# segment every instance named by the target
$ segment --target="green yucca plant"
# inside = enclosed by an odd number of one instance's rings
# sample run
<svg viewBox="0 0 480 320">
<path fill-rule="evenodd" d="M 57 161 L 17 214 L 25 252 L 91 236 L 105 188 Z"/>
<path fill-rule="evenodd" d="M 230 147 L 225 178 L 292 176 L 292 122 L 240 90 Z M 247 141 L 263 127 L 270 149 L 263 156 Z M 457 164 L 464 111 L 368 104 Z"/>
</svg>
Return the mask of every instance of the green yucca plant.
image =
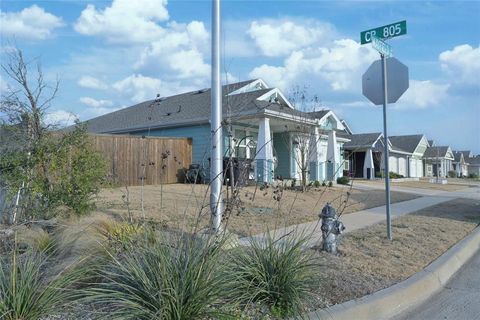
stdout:
<svg viewBox="0 0 480 320">
<path fill-rule="evenodd" d="M 78 268 L 73 264 L 58 272 L 53 271 L 50 265 L 49 256 L 42 252 L 38 252 L 30 250 L 20 255 L 14 249 L 10 254 L 1 258 L 0 273 L 0 319 L 13 320 L 23 320 L 25 319 L 34 320 L 43 318 L 49 315 L 56 314 L 68 305 L 73 299 L 76 291 L 72 288 L 84 278 L 84 269 Z"/>
<path fill-rule="evenodd" d="M 174 241 L 158 241 L 134 248 L 130 247 L 117 257 L 113 257 L 108 265 L 98 269 L 98 283 L 93 283 L 91 287 L 86 290 L 86 301 L 94 305 L 95 309 L 101 311 L 100 318 L 123 319 L 146 319 L 150 320 L 161 319 L 197 319 L 206 318 L 218 314 L 218 306 L 224 294 L 225 287 L 224 274 L 221 270 L 223 264 L 219 263 L 220 244 L 200 240 L 190 236 L 176 237 Z"/>
<path fill-rule="evenodd" d="M 241 306 L 247 306 L 251 304 L 268 306 L 274 316 L 284 316 L 299 315 L 304 309 L 305 303 L 309 300 L 315 281 L 319 278 L 318 267 L 311 252 L 302 248 L 307 241 L 309 237 L 299 237 L 287 236 L 275 241 L 273 236 L 267 232 L 266 236 L 261 239 L 252 238 L 249 247 L 239 248 L 231 252 L 228 257 L 228 270 L 229 296 L 231 300 L 239 302 Z"/>
</svg>

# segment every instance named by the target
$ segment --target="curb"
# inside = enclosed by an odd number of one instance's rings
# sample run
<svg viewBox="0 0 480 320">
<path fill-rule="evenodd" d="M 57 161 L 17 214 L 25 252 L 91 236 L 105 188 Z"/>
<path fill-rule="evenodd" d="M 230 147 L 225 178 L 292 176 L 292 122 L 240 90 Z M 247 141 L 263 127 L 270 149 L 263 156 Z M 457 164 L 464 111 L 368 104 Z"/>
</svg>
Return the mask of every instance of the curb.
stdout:
<svg viewBox="0 0 480 320">
<path fill-rule="evenodd" d="M 335 320 L 388 319 L 420 304 L 443 288 L 448 281 L 480 248 L 480 227 L 477 227 L 467 236 L 448 250 L 424 269 L 413 275 L 409 278 L 399 283 L 366 296 L 329 307 L 324 309 L 320 309 L 307 314 L 305 318 L 313 320 Z"/>
</svg>

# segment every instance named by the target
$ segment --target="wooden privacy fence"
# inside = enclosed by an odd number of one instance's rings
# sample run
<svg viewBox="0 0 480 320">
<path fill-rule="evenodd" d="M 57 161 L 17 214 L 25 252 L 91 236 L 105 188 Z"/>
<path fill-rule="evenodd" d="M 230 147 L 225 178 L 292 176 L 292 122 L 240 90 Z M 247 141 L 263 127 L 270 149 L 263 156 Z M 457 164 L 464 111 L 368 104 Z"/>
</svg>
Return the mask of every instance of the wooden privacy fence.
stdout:
<svg viewBox="0 0 480 320">
<path fill-rule="evenodd" d="M 95 148 L 106 158 L 109 173 L 114 183 L 121 185 L 128 185 L 130 186 L 141 185 L 144 178 L 144 185 L 166 184 L 170 183 L 183 182 L 186 170 L 188 169 L 192 161 L 192 138 L 184 138 L 145 137 L 130 135 L 115 135 L 91 134 Z"/>
</svg>

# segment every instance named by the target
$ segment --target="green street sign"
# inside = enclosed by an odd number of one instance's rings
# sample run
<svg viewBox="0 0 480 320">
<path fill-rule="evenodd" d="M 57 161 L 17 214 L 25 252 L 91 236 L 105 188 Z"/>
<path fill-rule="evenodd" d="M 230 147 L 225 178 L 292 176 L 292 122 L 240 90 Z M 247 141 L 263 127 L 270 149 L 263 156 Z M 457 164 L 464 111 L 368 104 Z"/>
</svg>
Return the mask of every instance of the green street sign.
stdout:
<svg viewBox="0 0 480 320">
<path fill-rule="evenodd" d="M 375 36 L 381 39 L 385 39 L 394 37 L 406 34 L 407 32 L 406 20 L 368 30 L 361 32 L 360 35 L 361 44 L 366 44 L 372 42 L 372 36 Z"/>
<path fill-rule="evenodd" d="M 391 46 L 376 36 L 373 36 L 372 34 L 372 45 L 378 52 L 382 54 L 386 57 L 390 57 L 393 56 L 393 51 Z"/>
</svg>

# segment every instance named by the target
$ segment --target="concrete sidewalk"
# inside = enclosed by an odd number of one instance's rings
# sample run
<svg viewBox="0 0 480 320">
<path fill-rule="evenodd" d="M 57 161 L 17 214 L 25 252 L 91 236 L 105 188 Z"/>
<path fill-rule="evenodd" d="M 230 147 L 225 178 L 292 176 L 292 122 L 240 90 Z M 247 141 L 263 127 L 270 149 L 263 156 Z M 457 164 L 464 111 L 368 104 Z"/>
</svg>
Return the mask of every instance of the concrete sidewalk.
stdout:
<svg viewBox="0 0 480 320">
<path fill-rule="evenodd" d="M 343 215 L 341 219 L 346 227 L 345 232 L 349 232 L 375 224 L 386 220 L 386 206 L 381 206 Z M 320 244 L 322 236 L 320 228 L 321 225 L 319 221 L 314 221 L 278 229 L 270 232 L 274 239 L 279 239 L 287 234 L 306 235 L 310 236 L 307 246 L 311 246 Z M 422 197 L 411 200 L 391 204 L 391 210 L 392 218 L 414 212 L 424 208 L 439 204 L 451 200 L 451 197 Z M 239 244 L 244 245 L 248 245 L 251 237 L 239 238 Z M 253 239 L 260 240 L 265 237 L 266 233 L 253 236 Z"/>
<path fill-rule="evenodd" d="M 433 196 L 448 197 L 453 199 L 458 198 L 467 198 L 471 199 L 480 200 L 480 187 L 472 185 L 472 186 L 460 190 L 454 191 L 435 190 L 422 188 L 416 188 L 396 186 L 390 186 L 391 191 L 401 192 L 415 194 L 423 196 Z M 367 190 L 385 190 L 384 184 L 379 184 L 363 183 L 360 181 L 355 181 L 353 187 L 354 189 Z"/>
</svg>

